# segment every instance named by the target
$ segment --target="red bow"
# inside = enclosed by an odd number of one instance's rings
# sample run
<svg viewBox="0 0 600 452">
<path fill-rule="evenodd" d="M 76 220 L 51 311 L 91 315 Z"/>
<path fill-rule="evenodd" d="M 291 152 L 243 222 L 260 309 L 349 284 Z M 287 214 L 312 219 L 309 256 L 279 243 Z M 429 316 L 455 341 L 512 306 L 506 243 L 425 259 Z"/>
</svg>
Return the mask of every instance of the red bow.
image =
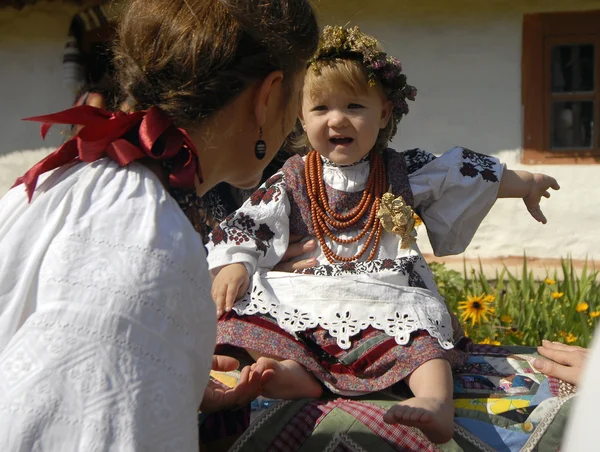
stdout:
<svg viewBox="0 0 600 452">
<path fill-rule="evenodd" d="M 108 157 L 124 167 L 135 160 L 146 158 L 158 160 L 171 160 L 172 166 L 168 181 L 173 188 L 195 189 L 195 177 L 198 176 L 200 183 L 203 181 L 196 150 L 189 136 L 183 129 L 179 128 L 157 108 L 153 107 L 146 111 L 127 113 L 122 112 L 112 113 L 96 107 L 82 105 L 53 114 L 28 118 L 24 120 L 42 122 L 41 133 L 43 139 L 53 124 L 73 124 L 85 126 L 79 133 L 67 141 L 54 152 L 36 164 L 15 182 L 14 186 L 24 183 L 30 202 L 36 186 L 39 175 L 56 168 L 74 162 L 92 162 L 104 157 Z M 137 145 L 124 138 L 125 133 L 137 129 L 137 135 L 127 136 L 131 140 L 138 140 Z M 153 150 L 159 139 L 165 144 Z"/>
</svg>

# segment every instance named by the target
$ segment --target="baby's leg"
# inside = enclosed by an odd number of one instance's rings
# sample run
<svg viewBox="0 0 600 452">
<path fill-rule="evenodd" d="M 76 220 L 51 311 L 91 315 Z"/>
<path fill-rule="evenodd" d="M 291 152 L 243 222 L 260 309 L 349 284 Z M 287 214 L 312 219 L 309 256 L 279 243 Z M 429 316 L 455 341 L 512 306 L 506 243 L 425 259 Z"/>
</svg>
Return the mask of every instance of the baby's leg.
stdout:
<svg viewBox="0 0 600 452">
<path fill-rule="evenodd" d="M 261 373 L 261 375 L 267 373 L 271 374 L 262 385 L 261 391 L 261 395 L 269 398 L 280 399 L 319 398 L 322 393 L 322 388 L 320 384 L 310 372 L 300 364 L 292 360 L 283 360 L 279 358 L 266 356 L 262 355 L 256 351 L 248 350 L 248 352 L 256 362 L 251 367 L 252 371 Z"/>
<path fill-rule="evenodd" d="M 433 359 L 418 367 L 406 380 L 415 397 L 403 401 L 392 407 L 384 416 L 384 421 L 391 424 L 402 424 L 416 427 L 423 431 L 430 441 L 439 444 L 449 441 L 453 435 L 453 420 L 454 416 L 453 393 L 453 383 L 450 365 L 445 359 Z"/>
</svg>

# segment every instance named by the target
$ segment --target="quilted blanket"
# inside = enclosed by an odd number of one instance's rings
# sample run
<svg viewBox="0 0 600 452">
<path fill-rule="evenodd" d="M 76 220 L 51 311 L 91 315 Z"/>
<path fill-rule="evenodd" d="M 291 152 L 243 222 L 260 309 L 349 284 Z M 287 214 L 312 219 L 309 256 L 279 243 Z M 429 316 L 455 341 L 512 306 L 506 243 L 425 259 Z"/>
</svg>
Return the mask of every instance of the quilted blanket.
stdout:
<svg viewBox="0 0 600 452">
<path fill-rule="evenodd" d="M 382 420 L 384 412 L 397 401 L 408 396 L 407 389 L 403 384 L 386 391 L 371 394 L 358 398 L 340 398 L 333 395 L 316 400 L 303 400 L 274 402 L 269 408 L 261 410 L 232 446 L 229 450 L 243 452 L 274 451 L 288 452 L 295 451 L 440 451 L 555 451 L 559 449 L 574 391 L 573 387 L 535 371 L 530 363 L 537 355 L 534 348 L 476 345 L 464 367 L 454 373 L 455 407 L 455 432 L 452 441 L 442 445 L 431 444 L 418 430 L 410 427 L 386 425 Z M 203 446 L 206 450 L 216 450 L 210 446 L 224 443 L 204 435 Z M 213 376 L 228 384 L 235 384 L 235 374 Z"/>
</svg>

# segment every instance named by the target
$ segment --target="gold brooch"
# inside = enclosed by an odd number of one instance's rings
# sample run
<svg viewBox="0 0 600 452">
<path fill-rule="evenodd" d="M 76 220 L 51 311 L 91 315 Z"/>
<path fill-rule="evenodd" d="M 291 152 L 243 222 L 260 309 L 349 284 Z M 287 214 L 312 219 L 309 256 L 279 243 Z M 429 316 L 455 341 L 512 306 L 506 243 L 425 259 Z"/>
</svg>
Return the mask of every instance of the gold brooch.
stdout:
<svg viewBox="0 0 600 452">
<path fill-rule="evenodd" d="M 382 225 L 386 231 L 393 233 L 401 237 L 401 249 L 408 249 L 416 240 L 412 233 L 416 224 L 420 224 L 421 220 L 410 205 L 407 204 L 402 196 L 394 197 L 390 190 L 382 195 L 381 204 L 377 216 L 380 220 Z"/>
</svg>

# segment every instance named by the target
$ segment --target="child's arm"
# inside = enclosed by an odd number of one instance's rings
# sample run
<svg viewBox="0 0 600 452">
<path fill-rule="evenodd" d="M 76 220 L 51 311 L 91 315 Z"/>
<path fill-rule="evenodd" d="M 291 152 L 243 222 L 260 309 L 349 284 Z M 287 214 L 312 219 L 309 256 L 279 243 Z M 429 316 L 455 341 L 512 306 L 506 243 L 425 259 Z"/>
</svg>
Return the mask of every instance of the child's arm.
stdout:
<svg viewBox="0 0 600 452">
<path fill-rule="evenodd" d="M 540 201 L 542 197 L 549 198 L 550 196 L 549 189 L 559 190 L 560 186 L 554 178 L 544 174 L 525 171 L 515 171 L 506 169 L 503 173 L 497 197 L 500 198 L 522 198 L 530 214 L 539 222 L 546 224 L 547 220 L 540 208 Z"/>
<path fill-rule="evenodd" d="M 213 281 L 211 294 L 216 305 L 218 319 L 226 312 L 230 312 L 236 299 L 242 296 L 248 290 L 249 284 L 249 275 L 245 265 L 241 263 L 233 263 L 220 268 L 216 274 Z M 214 275 L 214 270 L 210 272 Z"/>
</svg>

